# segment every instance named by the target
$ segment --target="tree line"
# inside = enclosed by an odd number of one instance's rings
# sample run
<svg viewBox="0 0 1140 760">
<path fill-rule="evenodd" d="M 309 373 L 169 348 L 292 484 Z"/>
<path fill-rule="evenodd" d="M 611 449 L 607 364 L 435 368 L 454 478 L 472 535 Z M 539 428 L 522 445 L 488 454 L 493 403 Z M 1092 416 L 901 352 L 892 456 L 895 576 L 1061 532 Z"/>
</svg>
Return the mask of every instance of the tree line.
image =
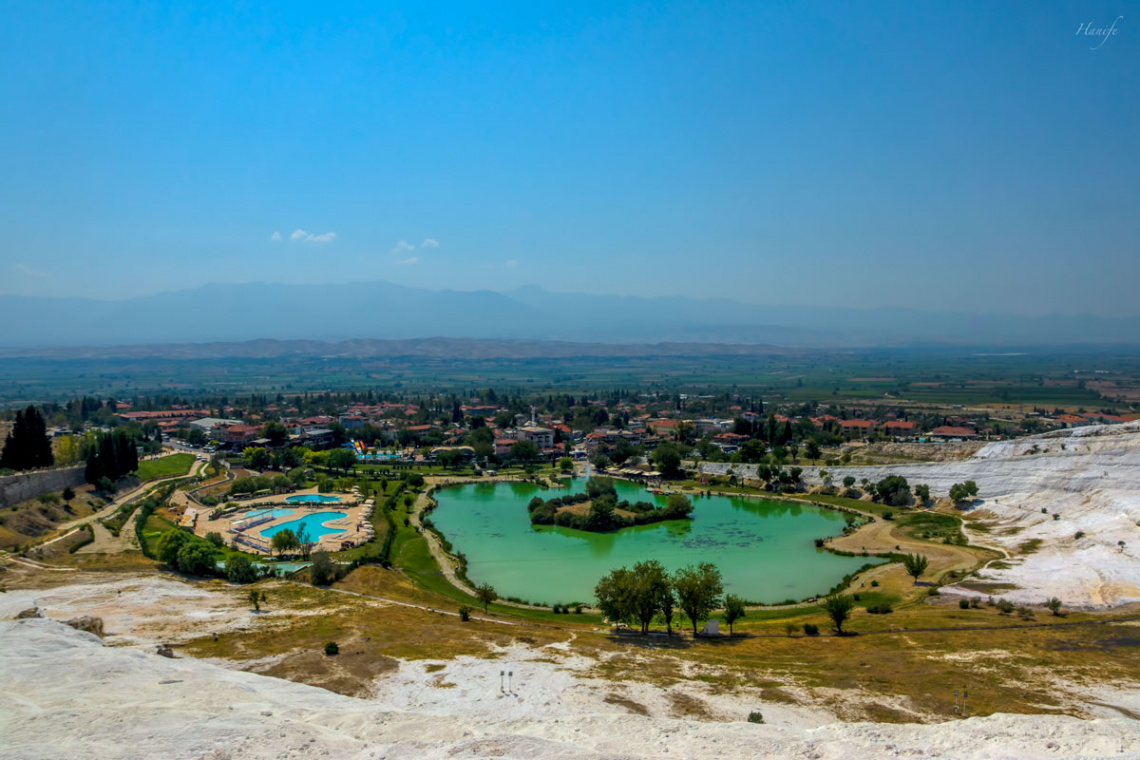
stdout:
<svg viewBox="0 0 1140 760">
<path fill-rule="evenodd" d="M 666 627 L 668 634 L 672 636 L 674 619 L 684 617 L 690 621 L 695 636 L 699 622 L 706 620 L 714 610 L 723 609 L 725 622 L 729 625 L 731 635 L 733 623 L 745 616 L 745 601 L 734 594 L 724 595 L 723 579 L 718 567 L 706 562 L 681 568 L 671 574 L 656 559 L 638 562 L 631 568 L 618 568 L 600 579 L 594 590 L 598 608 L 612 621 L 638 626 L 642 634 L 648 634 L 650 624 L 659 619 Z"/>
<path fill-rule="evenodd" d="M 30 404 L 25 410 L 17 411 L 13 428 L 6 437 L 0 456 L 0 468 L 18 471 L 47 468 L 55 463 L 51 442 L 47 435 L 45 422 L 41 412 Z"/>
<path fill-rule="evenodd" d="M 135 439 L 127 431 L 118 429 L 107 433 L 98 433 L 89 445 L 86 457 L 85 476 L 86 482 L 99 485 L 107 490 L 120 478 L 137 470 L 139 465 L 138 449 Z"/>
</svg>

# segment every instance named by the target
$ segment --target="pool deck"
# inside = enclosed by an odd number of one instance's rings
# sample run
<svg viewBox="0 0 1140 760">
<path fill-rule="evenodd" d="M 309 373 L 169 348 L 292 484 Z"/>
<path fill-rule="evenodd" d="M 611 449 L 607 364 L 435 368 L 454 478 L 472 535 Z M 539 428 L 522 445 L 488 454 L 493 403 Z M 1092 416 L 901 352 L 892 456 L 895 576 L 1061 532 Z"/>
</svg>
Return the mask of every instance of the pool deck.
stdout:
<svg viewBox="0 0 1140 760">
<path fill-rule="evenodd" d="M 213 520 L 203 513 L 195 523 L 195 534 L 203 536 L 210 532 L 219 532 L 226 542 L 242 550 L 271 555 L 270 540 L 261 536 L 262 531 L 318 512 L 344 512 L 346 517 L 325 522 L 326 527 L 343 528 L 344 532 L 325 535 L 317 541 L 314 550 L 337 552 L 346 548 L 346 543 L 354 547 L 370 541 L 374 534 L 370 519 L 374 505 L 372 500 L 363 500 L 359 492 L 324 494 L 337 497 L 339 502 L 311 503 L 288 503 L 286 499 L 294 496 L 318 493 L 316 488 L 250 500 L 236 510 Z M 248 513 L 282 508 L 292 510 L 292 514 L 274 517 L 248 525 L 243 524 Z"/>
</svg>

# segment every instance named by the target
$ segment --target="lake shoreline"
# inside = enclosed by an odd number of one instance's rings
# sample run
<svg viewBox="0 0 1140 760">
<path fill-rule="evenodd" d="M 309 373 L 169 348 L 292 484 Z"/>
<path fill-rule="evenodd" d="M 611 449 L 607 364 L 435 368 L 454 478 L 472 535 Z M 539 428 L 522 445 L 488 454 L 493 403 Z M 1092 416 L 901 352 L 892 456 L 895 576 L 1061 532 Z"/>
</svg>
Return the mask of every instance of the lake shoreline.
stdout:
<svg viewBox="0 0 1140 760">
<path fill-rule="evenodd" d="M 490 478 L 433 478 L 428 490 L 423 495 L 424 505 L 417 504 L 415 517 L 444 576 L 456 589 L 466 594 L 473 594 L 474 582 L 466 576 L 465 552 L 453 545 L 446 529 L 425 518 L 440 506 L 438 492 L 444 489 L 458 490 L 457 486 L 506 483 L 516 485 L 527 484 L 535 489 L 568 491 L 567 486 L 553 486 L 535 479 L 521 479 L 517 477 L 494 477 Z M 749 601 L 749 609 L 783 609 L 812 605 L 822 596 L 856 587 L 864 577 L 892 563 L 890 547 L 873 547 L 882 551 L 869 551 L 865 554 L 837 550 L 825 544 L 816 550 L 838 558 L 867 561 L 836 577 L 839 586 L 798 595 L 786 600 L 769 603 Z M 851 531 L 832 532 L 825 538 L 856 537 L 878 518 L 873 514 L 845 506 L 769 493 L 733 493 L 677 487 L 668 491 L 692 497 L 707 498 L 744 499 L 795 508 L 809 508 L 814 512 L 830 515 L 852 515 L 860 521 Z M 529 525 L 537 531 L 582 534 L 574 537 L 617 537 L 623 534 L 646 529 L 665 530 L 670 523 L 688 523 L 692 520 L 670 520 L 600 533 L 550 526 Z M 560 599 L 542 604 L 526 602 L 500 588 L 501 593 L 514 597 L 499 603 L 526 609 L 549 609 L 553 604 L 564 603 Z M 640 494 L 645 490 L 643 484 L 615 477 L 627 489 L 635 486 Z M 748 537 L 751 544 L 759 546 L 766 542 L 763 536 Z M 480 581 L 491 582 L 491 579 L 480 577 Z M 717 509 L 724 510 L 724 504 L 718 504 Z M 525 503 L 521 510 L 526 514 Z"/>
</svg>

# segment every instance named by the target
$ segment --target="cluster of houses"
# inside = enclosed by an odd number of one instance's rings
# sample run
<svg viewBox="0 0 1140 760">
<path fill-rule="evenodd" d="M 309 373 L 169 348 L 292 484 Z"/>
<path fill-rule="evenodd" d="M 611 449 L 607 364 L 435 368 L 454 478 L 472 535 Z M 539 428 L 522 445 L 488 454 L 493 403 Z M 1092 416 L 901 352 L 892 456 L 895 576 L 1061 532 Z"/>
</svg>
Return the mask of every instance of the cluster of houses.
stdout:
<svg viewBox="0 0 1140 760">
<path fill-rule="evenodd" d="M 505 458 L 519 441 L 531 441 L 542 455 L 562 454 L 570 443 L 576 456 L 586 456 L 600 447 L 649 446 L 678 437 L 683 424 L 699 438 L 706 438 L 728 455 L 738 450 L 749 437 L 738 432 L 739 419 L 759 425 L 768 423 L 769 415 L 732 406 L 733 418 L 687 418 L 682 411 L 663 406 L 621 402 L 608 410 L 619 424 L 586 431 L 571 428 L 563 419 L 547 414 L 514 415 L 513 424 L 501 425 L 504 410 L 497 405 L 473 402 L 458 408 L 465 422 L 480 418 L 493 433 L 494 454 Z M 341 427 L 348 433 L 367 426 L 378 432 L 384 443 L 429 444 L 432 459 L 446 451 L 457 451 L 467 459 L 475 454 L 465 439 L 470 427 L 456 421 L 423 423 L 422 407 L 414 404 L 383 402 L 371 404 L 350 404 L 341 414 L 292 418 L 272 405 L 264 410 L 275 416 L 281 412 L 290 445 L 303 445 L 315 449 L 329 448 L 337 441 L 334 427 Z M 982 423 L 964 416 L 944 418 L 936 428 L 873 408 L 844 409 L 844 418 L 829 414 L 795 417 L 773 414 L 776 424 L 813 428 L 849 439 L 884 438 L 899 440 L 956 441 L 975 439 L 991 432 Z M 245 415 L 245 419 L 214 417 L 205 409 L 181 408 L 159 411 L 132 411 L 125 405 L 118 413 L 123 422 L 154 423 L 165 433 L 194 428 L 227 449 L 269 445 L 259 415 Z M 1124 418 L 1102 413 L 1034 415 L 1043 423 L 1060 428 L 1125 422 Z M 493 422 L 498 416 L 501 426 Z"/>
</svg>

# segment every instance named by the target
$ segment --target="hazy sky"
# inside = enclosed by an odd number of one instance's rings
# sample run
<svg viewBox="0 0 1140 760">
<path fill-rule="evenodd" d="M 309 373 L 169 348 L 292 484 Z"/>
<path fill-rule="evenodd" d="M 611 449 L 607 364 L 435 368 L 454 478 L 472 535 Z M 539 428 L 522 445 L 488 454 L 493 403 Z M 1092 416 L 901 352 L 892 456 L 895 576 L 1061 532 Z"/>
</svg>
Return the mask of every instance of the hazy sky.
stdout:
<svg viewBox="0 0 1140 760">
<path fill-rule="evenodd" d="M 503 290 L 526 284 L 599 293 L 721 295 L 758 303 L 881 304 L 1000 312 L 1140 314 L 1140 9 L 1130 3 L 644 3 L 316 3 L 216 4 L 0 2 L 0 225 L 0 292 L 121 297 L 222 281 L 320 282 L 383 279 L 416 286 Z M 1114 35 L 1089 36 L 1080 28 L 1114 28 Z"/>
</svg>

